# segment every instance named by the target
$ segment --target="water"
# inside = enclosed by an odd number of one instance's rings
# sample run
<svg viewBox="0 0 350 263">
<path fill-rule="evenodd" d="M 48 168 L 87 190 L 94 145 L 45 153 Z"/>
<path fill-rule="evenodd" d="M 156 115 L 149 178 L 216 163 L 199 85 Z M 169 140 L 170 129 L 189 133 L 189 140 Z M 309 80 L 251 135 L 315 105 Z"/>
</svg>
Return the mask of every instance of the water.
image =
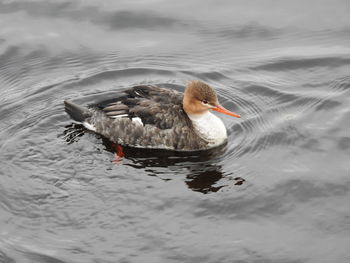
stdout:
<svg viewBox="0 0 350 263">
<path fill-rule="evenodd" d="M 350 21 L 348 1 L 271 1 L 167 1 L 150 0 L 146 1 L 0 1 L 0 163 L 0 262 L 261 262 L 350 262 L 350 224 L 350 167 L 349 163 L 350 151 Z M 129 151 L 121 163 L 114 164 L 110 143 L 99 136 L 74 126 L 75 137 L 64 136 L 72 130 L 72 122 L 64 112 L 62 100 L 71 99 L 80 104 L 90 104 L 134 85 L 155 84 L 181 90 L 184 84 L 191 79 L 199 79 L 216 88 L 222 105 L 242 115 L 242 120 L 221 116 L 229 132 L 228 146 L 218 152 L 187 156 L 162 153 Z"/>
</svg>

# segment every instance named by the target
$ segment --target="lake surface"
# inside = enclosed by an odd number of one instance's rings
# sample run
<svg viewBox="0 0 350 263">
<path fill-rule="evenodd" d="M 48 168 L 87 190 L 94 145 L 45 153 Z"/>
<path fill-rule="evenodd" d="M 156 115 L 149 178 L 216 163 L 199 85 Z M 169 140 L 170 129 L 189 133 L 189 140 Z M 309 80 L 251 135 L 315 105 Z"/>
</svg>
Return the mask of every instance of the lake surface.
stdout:
<svg viewBox="0 0 350 263">
<path fill-rule="evenodd" d="M 346 0 L 279 1 L 275 0 L 231 1 L 157 1 L 0 1 L 0 262 L 71 263 L 106 262 L 234 262 L 238 263 L 249 262 L 350 262 L 350 2 Z M 223 106 L 242 115 L 241 119 L 220 115 L 228 130 L 228 146 L 215 153 L 184 156 L 167 153 L 141 153 L 131 150 L 120 163 L 112 163 L 114 155 L 109 142 L 73 123 L 64 111 L 63 100 L 68 99 L 84 105 L 118 94 L 124 89 L 141 84 L 153 84 L 180 90 L 192 79 L 202 80 L 215 88 Z"/>
</svg>

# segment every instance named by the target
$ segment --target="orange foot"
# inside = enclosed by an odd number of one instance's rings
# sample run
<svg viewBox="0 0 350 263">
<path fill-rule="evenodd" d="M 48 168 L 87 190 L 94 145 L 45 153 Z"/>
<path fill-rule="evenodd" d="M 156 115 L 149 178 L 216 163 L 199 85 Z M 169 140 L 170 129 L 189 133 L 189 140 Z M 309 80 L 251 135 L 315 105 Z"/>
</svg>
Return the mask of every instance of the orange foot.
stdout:
<svg viewBox="0 0 350 263">
<path fill-rule="evenodd" d="M 123 159 L 124 155 L 123 148 L 120 144 L 113 144 L 114 148 L 115 146 L 115 150 L 116 152 L 115 153 L 114 160 L 111 161 L 114 163 L 120 163 Z"/>
</svg>

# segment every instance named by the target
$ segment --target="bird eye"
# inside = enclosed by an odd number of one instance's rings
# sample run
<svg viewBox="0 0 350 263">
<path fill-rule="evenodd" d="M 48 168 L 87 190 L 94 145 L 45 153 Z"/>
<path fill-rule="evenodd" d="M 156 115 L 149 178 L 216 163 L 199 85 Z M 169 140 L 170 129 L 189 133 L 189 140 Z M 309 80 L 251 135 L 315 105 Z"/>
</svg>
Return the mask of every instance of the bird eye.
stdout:
<svg viewBox="0 0 350 263">
<path fill-rule="evenodd" d="M 207 100 L 203 100 L 202 103 L 204 104 L 208 104 L 208 101 Z"/>
</svg>

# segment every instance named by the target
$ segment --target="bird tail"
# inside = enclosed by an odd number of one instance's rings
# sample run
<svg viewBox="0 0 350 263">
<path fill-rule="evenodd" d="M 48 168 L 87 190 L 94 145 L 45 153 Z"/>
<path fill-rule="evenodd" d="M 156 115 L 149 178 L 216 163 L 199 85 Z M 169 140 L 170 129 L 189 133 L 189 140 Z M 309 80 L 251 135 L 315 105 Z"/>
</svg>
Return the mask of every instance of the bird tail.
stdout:
<svg viewBox="0 0 350 263">
<path fill-rule="evenodd" d="M 74 120 L 82 123 L 88 118 L 92 115 L 91 114 L 88 109 L 88 108 L 80 106 L 69 101 L 64 101 L 65 109 L 65 110 L 70 117 Z"/>
</svg>

